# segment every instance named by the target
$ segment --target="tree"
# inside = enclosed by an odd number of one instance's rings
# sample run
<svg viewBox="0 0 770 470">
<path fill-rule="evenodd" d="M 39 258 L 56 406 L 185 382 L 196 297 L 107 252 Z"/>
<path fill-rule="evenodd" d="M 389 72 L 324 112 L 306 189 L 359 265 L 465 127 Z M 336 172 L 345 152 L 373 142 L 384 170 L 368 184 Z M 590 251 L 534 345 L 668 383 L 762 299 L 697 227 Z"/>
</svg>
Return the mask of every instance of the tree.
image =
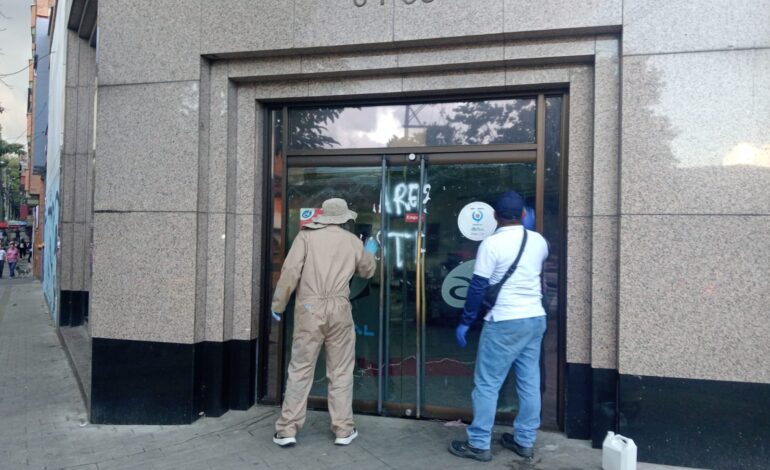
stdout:
<svg viewBox="0 0 770 470">
<path fill-rule="evenodd" d="M 20 205 L 22 201 L 22 195 L 20 189 L 20 176 L 21 172 L 20 161 L 20 157 L 26 153 L 22 144 L 6 142 L 0 133 L 0 214 L 6 219 L 18 216 Z"/>
<path fill-rule="evenodd" d="M 535 141 L 535 125 L 536 107 L 532 99 L 517 99 L 506 101 L 479 101 L 460 103 L 453 109 L 453 113 L 446 119 L 453 130 L 452 140 L 455 145 L 481 145 L 511 143 L 526 143 Z"/>
<path fill-rule="evenodd" d="M 2 197 L 4 204 L 3 211 L 6 219 L 18 218 L 22 196 L 20 189 L 20 166 L 19 157 L 11 154 L 3 156 L 0 160 L 0 178 L 2 181 Z"/>
<path fill-rule="evenodd" d="M 0 135 L 0 157 L 3 157 L 7 155 L 15 155 L 20 156 L 25 154 L 24 147 L 22 144 L 8 142 L 2 139 Z"/>
<path fill-rule="evenodd" d="M 333 123 L 339 116 L 342 110 L 341 108 L 307 108 L 309 109 L 292 110 L 290 117 L 290 126 L 289 130 L 292 149 L 315 149 L 334 148 L 340 144 L 333 137 L 326 135 L 327 130 L 326 126 Z"/>
</svg>

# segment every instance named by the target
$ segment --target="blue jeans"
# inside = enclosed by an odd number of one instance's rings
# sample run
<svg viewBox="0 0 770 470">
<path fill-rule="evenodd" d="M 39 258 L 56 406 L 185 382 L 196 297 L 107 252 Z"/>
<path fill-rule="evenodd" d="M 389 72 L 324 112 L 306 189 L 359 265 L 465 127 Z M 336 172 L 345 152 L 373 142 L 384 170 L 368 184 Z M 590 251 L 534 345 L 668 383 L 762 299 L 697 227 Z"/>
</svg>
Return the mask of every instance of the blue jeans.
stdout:
<svg viewBox="0 0 770 470">
<path fill-rule="evenodd" d="M 536 437 L 536 432 L 540 425 L 541 402 L 540 383 L 540 356 L 542 339 L 546 330 L 546 316 L 532 318 L 494 322 L 485 322 L 481 335 L 477 356 L 472 397 L 474 420 L 467 430 L 468 440 L 471 446 L 481 449 L 490 449 L 492 428 L 494 424 L 499 392 L 512 366 L 515 371 L 519 410 L 513 424 L 515 442 L 524 447 L 533 447 Z"/>
<path fill-rule="evenodd" d="M 10 273 L 10 277 L 15 277 L 15 270 L 17 262 L 9 262 L 8 264 Z"/>
</svg>

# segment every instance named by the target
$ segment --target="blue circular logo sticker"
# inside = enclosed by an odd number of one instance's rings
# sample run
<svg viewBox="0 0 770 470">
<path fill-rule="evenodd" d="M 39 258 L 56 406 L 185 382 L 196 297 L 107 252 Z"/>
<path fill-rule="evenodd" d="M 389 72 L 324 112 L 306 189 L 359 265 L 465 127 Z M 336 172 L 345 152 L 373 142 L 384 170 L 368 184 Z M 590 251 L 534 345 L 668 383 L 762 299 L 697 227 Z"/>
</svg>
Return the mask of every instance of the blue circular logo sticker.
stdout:
<svg viewBox="0 0 770 470">
<path fill-rule="evenodd" d="M 480 241 L 493 233 L 497 227 L 497 223 L 494 217 L 494 209 L 488 204 L 480 201 L 476 201 L 464 206 L 458 215 L 458 227 L 463 236 L 474 241 Z"/>
<path fill-rule="evenodd" d="M 309 209 L 305 209 L 301 214 L 301 218 L 304 220 L 308 219 L 313 216 L 314 211 Z"/>
</svg>

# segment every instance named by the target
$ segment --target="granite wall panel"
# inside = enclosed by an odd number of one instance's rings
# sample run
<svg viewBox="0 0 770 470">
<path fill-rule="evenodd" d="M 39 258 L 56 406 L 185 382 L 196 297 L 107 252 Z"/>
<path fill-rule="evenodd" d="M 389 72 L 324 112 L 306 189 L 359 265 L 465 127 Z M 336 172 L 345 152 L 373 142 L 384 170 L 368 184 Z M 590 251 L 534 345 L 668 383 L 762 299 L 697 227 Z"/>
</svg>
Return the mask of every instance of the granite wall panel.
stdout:
<svg viewBox="0 0 770 470">
<path fill-rule="evenodd" d="M 91 297 L 91 333 L 93 337 L 190 344 L 194 341 L 195 240 L 196 213 L 154 213 L 150 212 L 112 213 L 96 212 L 94 221 L 93 279 Z M 158 246 L 163 247 L 161 261 L 153 260 L 141 255 Z"/>
<path fill-rule="evenodd" d="M 568 173 L 567 210 L 569 216 L 591 216 L 593 212 L 593 182 L 594 164 L 593 160 L 594 144 L 594 124 L 593 113 L 594 91 L 594 74 L 592 68 L 587 66 L 577 66 L 570 69 L 570 110 L 568 131 L 569 139 Z"/>
<path fill-rule="evenodd" d="M 574 364 L 591 364 L 591 335 L 592 277 L 592 230 L 593 226 L 591 217 L 567 217 L 567 262 L 566 331 L 567 350 L 566 355 L 567 362 Z"/>
<path fill-rule="evenodd" d="M 623 9 L 623 49 L 625 55 L 652 54 L 714 50 L 722 50 L 770 47 L 770 22 L 767 17 L 770 10 L 770 0 L 701 0 L 696 2 L 657 0 L 624 0 Z"/>
<path fill-rule="evenodd" d="M 441 74 L 430 73 L 407 75 L 403 77 L 403 92 L 416 92 L 418 91 L 429 92 L 434 90 L 451 89 L 474 89 L 495 87 L 500 88 L 505 86 L 506 78 L 506 74 L 503 68 L 494 69 L 481 71 L 471 70 L 456 72 L 449 72 Z"/>
<path fill-rule="evenodd" d="M 770 50 L 746 50 L 742 51 L 714 52 L 625 57 L 623 70 L 622 193 L 622 212 L 628 214 L 770 214 L 770 133 L 770 87 L 764 86 L 770 73 Z"/>
<path fill-rule="evenodd" d="M 537 32 L 542 35 L 549 31 L 567 32 L 581 30 L 618 29 L 623 20 L 622 16 L 623 0 L 504 0 L 504 32 L 522 34 Z"/>
<path fill-rule="evenodd" d="M 617 369 L 618 326 L 618 267 L 619 243 L 618 216 L 601 216 L 595 215 L 593 219 L 591 257 L 591 364 L 593 368 L 612 369 Z"/>
<path fill-rule="evenodd" d="M 445 37 L 449 35 L 461 36 L 498 35 L 503 32 L 503 0 L 474 0 L 471 5 L 465 0 L 444 0 L 425 3 L 419 1 L 409 5 L 402 1 L 395 1 L 395 18 L 393 36 L 393 41 L 411 41 Z"/>
<path fill-rule="evenodd" d="M 593 194 L 592 209 L 594 215 L 617 215 L 619 211 L 620 132 L 620 71 L 619 42 L 615 39 L 604 39 L 596 41 L 596 53 L 594 69 L 594 115 L 593 138 Z"/>
<path fill-rule="evenodd" d="M 200 29 L 203 10 L 189 0 L 133 0 L 129 9 L 124 2 L 113 0 L 99 2 L 99 86 L 108 85 L 198 80 L 200 72 Z M 228 12 L 222 9 L 219 14 L 229 19 Z M 216 4 L 220 2 L 202 2 Z"/>
<path fill-rule="evenodd" d="M 364 7 L 356 7 L 351 0 L 326 0 L 323 5 L 314 0 L 294 0 L 294 48 L 314 48 L 318 47 L 391 42 L 393 38 L 394 10 L 395 2 L 389 2 L 386 6 L 374 1 L 368 1 Z"/>
<path fill-rule="evenodd" d="M 292 48 L 294 44 L 294 34 L 293 30 L 295 6 L 293 1 L 277 0 L 220 0 L 214 1 L 200 0 L 201 17 L 205 19 L 201 24 L 200 50 L 201 54 L 237 53 L 264 50 Z"/>
<path fill-rule="evenodd" d="M 212 65 L 211 70 L 211 82 L 210 93 L 208 98 L 210 107 L 208 126 L 209 132 L 208 136 L 209 144 L 207 152 L 208 161 L 200 163 L 208 166 L 206 183 L 204 182 L 207 201 L 206 207 L 201 209 L 213 212 L 226 212 L 227 176 L 228 115 L 228 81 L 227 77 L 228 69 L 227 64 L 219 62 Z"/>
<path fill-rule="evenodd" d="M 198 146 L 199 129 L 198 112 L 199 95 L 197 82 L 175 82 L 171 83 L 101 87 L 99 93 L 98 124 L 99 153 L 96 162 L 95 210 L 148 211 L 156 210 L 173 211 L 195 211 L 197 206 Z"/>
<path fill-rule="evenodd" d="M 252 314 L 256 314 L 259 310 L 252 312 L 252 289 L 259 289 L 259 284 L 255 283 L 253 277 L 253 252 L 255 248 L 254 237 L 254 216 L 250 214 L 236 214 L 235 219 L 235 241 L 233 307 L 233 326 L 232 339 L 241 340 L 250 340 L 252 336 Z"/>
<path fill-rule="evenodd" d="M 763 313 L 770 302 L 770 246 L 767 242 L 770 225 L 770 216 L 668 215 L 622 215 L 621 220 L 619 367 L 622 374 L 675 377 L 742 382 L 770 383 L 770 369 L 762 366 L 770 355 L 770 324 Z"/>
<path fill-rule="evenodd" d="M 205 334 L 206 341 L 223 341 L 223 314 L 224 306 L 225 260 L 226 229 L 224 213 L 209 213 L 207 219 L 207 225 L 204 229 L 208 235 L 207 247 L 205 255 L 206 269 L 206 281 L 205 285 L 206 293 Z"/>
</svg>

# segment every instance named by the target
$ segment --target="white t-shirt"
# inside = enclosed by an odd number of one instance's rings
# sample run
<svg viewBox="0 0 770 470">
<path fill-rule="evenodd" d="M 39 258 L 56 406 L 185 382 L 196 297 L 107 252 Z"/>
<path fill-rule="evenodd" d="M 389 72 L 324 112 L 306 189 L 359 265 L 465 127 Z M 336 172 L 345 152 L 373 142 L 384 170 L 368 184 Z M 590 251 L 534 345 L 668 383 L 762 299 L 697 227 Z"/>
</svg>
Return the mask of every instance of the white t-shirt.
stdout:
<svg viewBox="0 0 770 470">
<path fill-rule="evenodd" d="M 548 244 L 538 232 L 529 231 L 527 243 L 517 268 L 501 289 L 494 307 L 485 317 L 485 321 L 500 321 L 544 316 L 545 312 L 542 305 L 542 296 L 541 275 L 543 264 L 548 256 Z M 523 239 L 523 225 L 500 227 L 496 232 L 485 239 L 479 246 L 473 274 L 489 279 L 490 285 L 499 283 L 516 258 Z"/>
<path fill-rule="evenodd" d="M 0 261 L 5 261 L 6 257 L 6 252 L 5 250 L 0 248 Z"/>
</svg>

